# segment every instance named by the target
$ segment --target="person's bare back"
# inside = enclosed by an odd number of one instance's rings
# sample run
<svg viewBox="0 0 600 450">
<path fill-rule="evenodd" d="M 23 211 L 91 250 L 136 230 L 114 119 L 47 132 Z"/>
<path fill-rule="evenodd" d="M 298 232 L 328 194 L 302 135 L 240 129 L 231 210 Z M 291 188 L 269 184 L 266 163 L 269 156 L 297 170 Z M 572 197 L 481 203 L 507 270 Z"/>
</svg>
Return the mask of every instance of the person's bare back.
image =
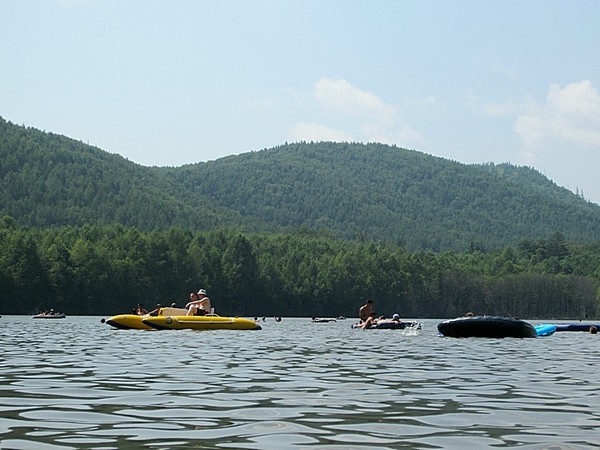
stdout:
<svg viewBox="0 0 600 450">
<path fill-rule="evenodd" d="M 372 299 L 368 299 L 364 305 L 359 308 L 359 317 L 361 322 L 365 322 L 369 317 L 373 311 L 373 305 L 374 301 Z"/>
</svg>

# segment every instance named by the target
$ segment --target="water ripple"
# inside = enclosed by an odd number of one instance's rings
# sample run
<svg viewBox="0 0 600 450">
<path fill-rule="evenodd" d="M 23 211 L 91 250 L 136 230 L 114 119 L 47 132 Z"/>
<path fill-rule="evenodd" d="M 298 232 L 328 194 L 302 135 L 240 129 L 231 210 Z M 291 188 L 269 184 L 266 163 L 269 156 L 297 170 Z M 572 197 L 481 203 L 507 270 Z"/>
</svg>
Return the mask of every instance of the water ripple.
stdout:
<svg viewBox="0 0 600 450">
<path fill-rule="evenodd" d="M 437 336 L 436 321 L 424 321 L 424 328 L 414 336 L 392 330 L 368 331 L 350 329 L 350 321 L 315 325 L 308 319 L 266 320 L 262 331 L 162 332 L 113 330 L 95 317 L 72 317 L 59 321 L 35 321 L 28 317 L 3 316 L 0 332 L 0 412 L 0 447 L 53 449 L 176 448 L 298 449 L 437 448 L 588 448 L 598 444 L 600 393 L 596 367 L 600 360 L 597 337 L 586 333 L 560 333 L 541 339 L 450 339 Z"/>
</svg>

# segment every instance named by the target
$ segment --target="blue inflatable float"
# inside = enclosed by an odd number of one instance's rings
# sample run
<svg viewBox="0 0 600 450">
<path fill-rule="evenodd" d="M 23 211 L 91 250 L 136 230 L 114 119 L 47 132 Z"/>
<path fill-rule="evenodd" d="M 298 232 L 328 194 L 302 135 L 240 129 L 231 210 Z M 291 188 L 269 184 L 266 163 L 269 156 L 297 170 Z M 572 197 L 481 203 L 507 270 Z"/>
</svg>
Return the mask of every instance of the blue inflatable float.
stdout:
<svg viewBox="0 0 600 450">
<path fill-rule="evenodd" d="M 600 324 L 592 324 L 577 323 L 573 324 L 558 324 L 556 330 L 557 332 L 568 331 L 590 332 L 594 333 L 600 330 Z"/>
<path fill-rule="evenodd" d="M 534 327 L 536 331 L 537 336 L 549 336 L 553 334 L 557 331 L 557 326 L 552 324 L 542 324 L 538 325 L 535 325 Z"/>
</svg>

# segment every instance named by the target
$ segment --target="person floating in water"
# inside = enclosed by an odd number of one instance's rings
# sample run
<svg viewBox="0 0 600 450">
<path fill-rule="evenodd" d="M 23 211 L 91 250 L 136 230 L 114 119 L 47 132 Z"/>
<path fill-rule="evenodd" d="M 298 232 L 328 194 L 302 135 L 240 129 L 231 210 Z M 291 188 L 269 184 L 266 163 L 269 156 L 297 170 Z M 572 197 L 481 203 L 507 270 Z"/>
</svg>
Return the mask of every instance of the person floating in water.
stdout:
<svg viewBox="0 0 600 450">
<path fill-rule="evenodd" d="M 379 328 L 394 328 L 398 325 L 402 323 L 402 321 L 399 314 L 394 314 L 391 319 L 387 319 L 383 316 L 376 317 L 376 313 L 372 312 L 367 319 L 367 320 L 358 325 L 356 328 L 365 329 L 376 327 Z"/>
</svg>

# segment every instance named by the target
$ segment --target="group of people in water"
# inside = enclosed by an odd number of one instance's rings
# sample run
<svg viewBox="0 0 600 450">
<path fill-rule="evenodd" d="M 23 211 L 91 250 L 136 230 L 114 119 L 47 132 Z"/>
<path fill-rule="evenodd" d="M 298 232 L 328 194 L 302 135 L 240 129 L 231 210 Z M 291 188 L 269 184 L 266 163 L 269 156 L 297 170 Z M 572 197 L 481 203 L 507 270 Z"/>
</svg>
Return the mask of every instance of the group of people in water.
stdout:
<svg viewBox="0 0 600 450">
<path fill-rule="evenodd" d="M 365 304 L 359 308 L 359 321 L 358 328 L 365 329 L 384 324 L 389 323 L 391 324 L 401 322 L 399 314 L 394 314 L 391 319 L 387 319 L 383 316 L 378 317 L 374 309 L 374 300 L 368 299 Z M 189 302 L 185 305 L 186 315 L 196 315 L 203 316 L 214 312 L 209 298 L 205 289 L 201 289 L 197 292 L 191 292 L 189 296 Z M 132 313 L 139 315 L 149 315 L 154 316 L 158 315 L 162 307 L 159 303 L 154 310 L 148 311 L 140 302 Z M 173 308 L 177 308 L 176 302 L 170 305 Z M 277 322 L 282 318 L 276 317 Z M 313 316 L 313 321 L 316 319 Z"/>
<path fill-rule="evenodd" d="M 37 318 L 60 318 L 65 317 L 65 313 L 55 312 L 53 308 L 48 311 L 44 311 L 35 315 L 34 317 Z"/>
<path fill-rule="evenodd" d="M 49 311 L 44 311 L 38 314 L 40 315 L 51 316 L 57 315 L 61 315 L 63 314 L 59 312 L 55 312 L 54 309 L 50 309 Z"/>
<path fill-rule="evenodd" d="M 373 310 L 374 306 L 374 302 L 372 299 L 368 299 L 364 305 L 359 308 L 359 323 L 355 328 L 366 329 L 371 328 L 377 326 L 381 326 L 387 324 L 396 324 L 402 322 L 400 318 L 399 314 L 393 314 L 392 319 L 387 319 L 382 315 L 377 318 L 377 313 Z"/>
<path fill-rule="evenodd" d="M 187 311 L 186 315 L 195 315 L 202 316 L 214 313 L 209 297 L 208 297 L 205 289 L 201 289 L 197 292 L 191 292 L 189 296 L 189 302 L 184 306 Z M 133 313 L 139 315 L 146 315 L 157 316 L 162 307 L 159 303 L 153 311 L 148 311 L 140 302 L 134 310 Z M 177 304 L 172 302 L 171 307 L 173 308 L 177 308 Z"/>
</svg>

